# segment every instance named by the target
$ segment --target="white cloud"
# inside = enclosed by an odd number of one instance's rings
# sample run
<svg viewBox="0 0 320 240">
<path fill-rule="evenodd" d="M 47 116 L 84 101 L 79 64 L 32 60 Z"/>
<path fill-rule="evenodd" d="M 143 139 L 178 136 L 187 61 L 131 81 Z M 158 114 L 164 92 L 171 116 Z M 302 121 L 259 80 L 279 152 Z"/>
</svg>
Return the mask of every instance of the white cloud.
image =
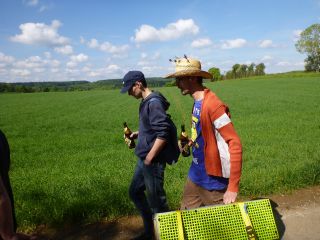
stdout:
<svg viewBox="0 0 320 240">
<path fill-rule="evenodd" d="M 146 66 L 151 64 L 151 62 L 147 60 L 143 59 L 140 61 L 138 61 L 137 65 L 140 66 Z"/>
<path fill-rule="evenodd" d="M 53 20 L 50 26 L 43 23 L 25 23 L 20 25 L 19 27 L 21 31 L 21 35 L 16 35 L 10 38 L 12 41 L 21 43 L 26 44 L 32 45 L 57 46 L 65 45 L 69 43 L 69 39 L 58 34 L 58 30 L 61 25 L 60 21 L 56 20 Z"/>
<path fill-rule="evenodd" d="M 16 60 L 11 58 L 4 57 L 0 52 L 0 59 L 4 60 L 10 63 L 10 65 L 6 63 L 2 64 L 0 63 L 0 68 L 3 64 L 5 71 L 2 71 L 2 73 L 6 73 L 5 77 L 2 80 L 18 81 L 19 78 L 23 78 L 23 81 L 38 81 L 44 78 L 48 81 L 51 76 L 47 73 L 53 73 L 52 69 L 57 69 L 61 63 L 55 59 L 51 59 L 51 56 L 48 51 L 44 53 L 44 59 L 39 56 L 31 56 L 25 59 Z M 50 58 L 46 57 L 49 55 Z"/>
<path fill-rule="evenodd" d="M 141 57 L 142 59 L 146 59 L 148 55 L 146 54 L 148 53 L 143 53 L 145 52 L 141 53 Z"/>
<path fill-rule="evenodd" d="M 262 48 L 267 48 L 274 47 L 275 46 L 272 41 L 273 40 L 263 40 L 259 42 L 259 47 Z"/>
<path fill-rule="evenodd" d="M 60 66 L 60 61 L 56 60 L 53 60 L 49 62 L 49 65 L 54 68 L 56 68 Z"/>
<path fill-rule="evenodd" d="M 3 54 L 5 53 L 0 52 L 0 61 L 1 63 L 5 63 L 9 64 L 7 63 L 12 63 L 14 61 L 14 57 Z"/>
<path fill-rule="evenodd" d="M 102 75 L 101 71 L 90 71 L 87 75 L 90 77 L 97 77 L 100 76 L 98 77 L 102 76 Z"/>
<path fill-rule="evenodd" d="M 172 69 L 167 70 L 167 69 L 161 66 L 155 65 L 152 66 L 146 66 L 142 67 L 142 71 L 144 72 L 146 76 L 152 76 L 150 77 L 157 76 L 161 76 L 165 74 L 162 73 L 161 75 L 160 72 L 172 72 Z"/>
<path fill-rule="evenodd" d="M 200 39 L 195 40 L 191 43 L 191 47 L 196 48 L 200 48 L 207 47 L 211 45 L 212 45 L 212 41 L 208 38 L 202 38 Z"/>
<path fill-rule="evenodd" d="M 91 40 L 87 42 L 87 46 L 90 48 L 98 49 L 101 51 L 113 54 L 121 54 L 126 53 L 129 48 L 129 45 L 126 45 L 116 46 L 107 41 L 100 44 L 98 40 L 94 38 L 91 39 Z M 83 40 L 82 39 L 83 43 L 85 42 L 84 38 Z"/>
<path fill-rule="evenodd" d="M 246 45 L 247 43 L 248 42 L 244 39 L 239 38 L 237 39 L 231 40 L 227 40 L 223 41 L 223 43 L 221 47 L 223 49 L 227 49 L 240 48 Z"/>
<path fill-rule="evenodd" d="M 58 47 L 54 48 L 55 51 L 64 55 L 69 55 L 73 53 L 73 47 L 69 45 L 64 45 L 66 46 Z"/>
<path fill-rule="evenodd" d="M 293 62 L 285 61 L 281 61 L 277 63 L 276 66 L 287 67 L 302 67 L 304 66 L 304 62 Z"/>
<path fill-rule="evenodd" d="M 141 53 L 141 59 L 142 60 L 138 61 L 137 65 L 139 66 L 146 67 L 144 66 L 156 65 L 161 56 L 160 52 L 156 52 L 154 53 L 149 55 L 146 53 Z"/>
<path fill-rule="evenodd" d="M 261 58 L 261 61 L 268 61 L 273 60 L 273 57 L 268 55 L 264 56 Z"/>
<path fill-rule="evenodd" d="M 7 75 L 8 72 L 7 69 L 3 68 L 5 67 L 5 65 L 0 63 L 0 75 L 5 75 L 3 76 Z"/>
<path fill-rule="evenodd" d="M 38 5 L 39 1 L 37 0 L 24 0 L 24 3 L 26 3 L 26 5 L 30 6 L 34 6 Z"/>
<path fill-rule="evenodd" d="M 48 59 L 52 59 L 50 58 L 52 57 L 50 52 L 44 52 L 44 56 Z"/>
<path fill-rule="evenodd" d="M 31 72 L 29 70 L 25 69 L 11 69 L 11 73 L 15 76 L 18 77 L 26 77 L 31 75 Z"/>
<path fill-rule="evenodd" d="M 36 73 L 40 73 L 45 72 L 45 68 L 36 68 L 32 70 Z"/>
<path fill-rule="evenodd" d="M 114 64 L 110 64 L 112 65 L 108 65 L 106 69 L 107 73 L 113 73 L 119 71 L 121 69 L 118 65 Z"/>
<path fill-rule="evenodd" d="M 115 46 L 108 42 L 105 42 L 100 45 L 100 50 L 103 51 L 108 52 L 114 54 L 118 54 L 126 52 L 129 48 L 129 46 L 128 45 L 116 46 Z"/>
<path fill-rule="evenodd" d="M 85 44 L 85 38 L 81 36 L 80 38 L 80 42 L 81 44 Z"/>
<path fill-rule="evenodd" d="M 160 59 L 161 55 L 160 52 L 155 52 L 153 56 L 152 55 L 152 60 L 156 60 Z"/>
<path fill-rule="evenodd" d="M 91 48 L 98 48 L 99 46 L 98 40 L 96 39 L 92 39 L 88 42 L 88 46 Z"/>
<path fill-rule="evenodd" d="M 156 52 L 152 54 L 148 54 L 144 52 L 142 53 L 141 54 L 141 59 L 149 61 L 151 60 L 154 61 L 152 60 L 157 60 L 159 59 L 161 55 L 160 52 Z"/>
<path fill-rule="evenodd" d="M 74 55 L 70 56 L 70 61 L 66 63 L 66 65 L 68 69 L 67 71 L 70 73 L 71 72 L 75 73 L 75 69 L 78 65 L 80 63 L 84 62 L 88 60 L 88 56 L 82 53 L 81 53 L 77 55 Z"/>
<path fill-rule="evenodd" d="M 47 10 L 51 8 L 52 7 L 52 3 L 49 5 L 45 5 L 39 2 L 41 1 L 38 0 L 22 0 L 24 4 L 30 7 L 36 7 L 40 6 L 39 8 L 39 12 L 42 12 Z"/>
<path fill-rule="evenodd" d="M 289 66 L 292 64 L 286 61 L 282 61 L 280 62 L 279 62 L 275 65 L 280 66 Z"/>
<path fill-rule="evenodd" d="M 75 76 L 79 74 L 79 69 L 69 68 L 67 68 L 66 71 L 67 73 L 73 76 Z"/>
<path fill-rule="evenodd" d="M 77 67 L 78 64 L 79 63 L 70 61 L 66 63 L 67 68 L 73 68 Z"/>
<path fill-rule="evenodd" d="M 77 55 L 72 55 L 70 58 L 72 62 L 84 62 L 88 60 L 88 56 L 82 53 Z"/>
<path fill-rule="evenodd" d="M 168 24 L 165 28 L 156 29 L 155 27 L 148 25 L 141 25 L 140 28 L 135 31 L 135 37 L 131 38 L 137 43 L 157 41 L 167 41 L 177 39 L 183 36 L 188 35 L 196 35 L 199 31 L 199 27 L 194 23 L 193 19 L 181 19 L 177 21 L 178 22 Z"/>
<path fill-rule="evenodd" d="M 293 31 L 293 38 L 294 42 L 298 41 L 300 38 L 300 36 L 303 31 L 304 30 L 298 29 L 297 29 Z"/>
<path fill-rule="evenodd" d="M 86 74 L 90 77 L 93 77 L 98 78 L 96 77 L 105 78 L 110 78 L 118 76 L 120 74 L 122 74 L 122 70 L 121 70 L 120 66 L 119 66 L 115 64 L 112 64 L 105 67 L 106 68 L 101 68 L 93 70 L 92 70 Z"/>
<path fill-rule="evenodd" d="M 90 66 L 85 66 L 80 70 L 83 72 L 89 72 L 92 70 L 88 67 Z"/>
<path fill-rule="evenodd" d="M 43 5 L 39 8 L 39 12 L 42 12 L 47 10 L 51 8 L 50 7 L 45 5 Z"/>
<path fill-rule="evenodd" d="M 296 66 L 303 67 L 305 66 L 305 62 L 296 62 L 294 65 Z"/>
<path fill-rule="evenodd" d="M 37 56 L 32 56 L 24 60 L 17 61 L 14 65 L 19 68 L 21 69 L 22 68 L 26 69 L 27 68 L 33 69 L 36 68 L 40 68 L 44 66 L 45 65 L 45 61 L 42 60 L 41 57 Z"/>
</svg>

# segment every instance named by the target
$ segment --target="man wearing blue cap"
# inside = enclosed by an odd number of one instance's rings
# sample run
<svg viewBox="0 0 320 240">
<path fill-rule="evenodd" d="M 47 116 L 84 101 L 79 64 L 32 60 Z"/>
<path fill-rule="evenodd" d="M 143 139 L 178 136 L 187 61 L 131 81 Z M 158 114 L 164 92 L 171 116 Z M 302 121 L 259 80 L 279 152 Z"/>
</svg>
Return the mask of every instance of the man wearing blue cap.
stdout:
<svg viewBox="0 0 320 240">
<path fill-rule="evenodd" d="M 139 71 L 130 71 L 123 77 L 123 86 L 121 93 L 127 93 L 137 99 L 142 99 L 139 108 L 139 131 L 131 133 L 131 138 L 138 138 L 138 142 L 135 150 L 138 160 L 131 184 L 129 190 L 129 196 L 142 216 L 145 230 L 143 234 L 133 239 L 152 239 L 153 235 L 153 224 L 152 215 L 156 213 L 168 211 L 169 210 L 167 202 L 166 195 L 164 188 L 164 172 L 167 162 L 169 163 L 173 160 L 177 160 L 179 154 L 179 150 L 176 139 L 176 129 L 172 131 L 172 122 L 165 111 L 169 108 L 170 104 L 163 95 L 158 92 L 154 92 L 149 89 L 143 73 Z"/>
</svg>

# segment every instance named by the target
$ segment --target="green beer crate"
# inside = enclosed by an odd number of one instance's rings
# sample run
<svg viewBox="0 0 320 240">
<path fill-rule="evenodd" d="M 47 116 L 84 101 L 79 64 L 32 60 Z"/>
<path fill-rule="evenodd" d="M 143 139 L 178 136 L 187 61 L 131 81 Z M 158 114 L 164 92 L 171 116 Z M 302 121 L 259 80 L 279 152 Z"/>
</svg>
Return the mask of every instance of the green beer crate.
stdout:
<svg viewBox="0 0 320 240">
<path fill-rule="evenodd" d="M 229 239 L 232 240 L 240 239 L 261 240 L 268 240 L 279 239 L 279 236 L 271 206 L 269 199 L 261 199 L 263 200 L 258 200 L 231 204 L 202 207 L 196 209 L 159 213 L 154 216 L 155 233 L 158 240 L 191 240 L 189 239 L 198 240 L 214 240 L 212 239 L 223 240 Z"/>
</svg>

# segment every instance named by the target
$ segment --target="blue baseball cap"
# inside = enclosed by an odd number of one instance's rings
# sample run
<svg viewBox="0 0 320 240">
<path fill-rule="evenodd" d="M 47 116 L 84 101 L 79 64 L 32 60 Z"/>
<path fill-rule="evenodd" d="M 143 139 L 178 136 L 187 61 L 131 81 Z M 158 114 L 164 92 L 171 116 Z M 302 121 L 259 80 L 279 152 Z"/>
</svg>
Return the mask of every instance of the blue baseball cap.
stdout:
<svg viewBox="0 0 320 240">
<path fill-rule="evenodd" d="M 134 85 L 136 81 L 145 81 L 145 79 L 144 74 L 140 71 L 130 71 L 123 77 L 122 82 L 123 80 L 123 86 L 120 92 L 123 93 L 124 93 L 128 92 L 130 88 Z"/>
</svg>

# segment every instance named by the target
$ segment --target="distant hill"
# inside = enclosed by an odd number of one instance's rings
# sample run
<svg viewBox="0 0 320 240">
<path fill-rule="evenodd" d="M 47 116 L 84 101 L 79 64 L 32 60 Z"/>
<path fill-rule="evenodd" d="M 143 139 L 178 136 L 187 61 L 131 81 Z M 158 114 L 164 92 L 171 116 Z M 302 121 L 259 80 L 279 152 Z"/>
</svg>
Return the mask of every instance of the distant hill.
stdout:
<svg viewBox="0 0 320 240">
<path fill-rule="evenodd" d="M 37 92 L 62 91 L 85 91 L 97 89 L 101 89 L 105 90 L 112 89 L 120 89 L 122 86 L 122 79 L 108 79 L 104 80 L 100 80 L 93 82 L 82 80 L 78 81 L 46 82 L 30 82 L 8 83 L 0 83 L 0 92 L 22 92 L 26 93 Z M 152 78 L 147 78 L 148 86 L 153 87 L 171 86 L 174 79 L 166 79 L 158 77 L 154 77 Z"/>
<path fill-rule="evenodd" d="M 73 91 L 82 91 L 95 90 L 99 89 L 101 90 L 120 89 L 122 86 L 122 79 L 106 79 L 93 82 L 82 80 L 77 81 L 49 82 L 31 82 L 9 83 L 0 83 L 0 93 L 5 92 L 19 92 L 23 93 L 40 92 Z M 292 78 L 304 76 L 320 77 L 320 73 L 313 72 L 295 71 L 290 72 L 280 73 L 271 74 L 267 74 L 262 76 L 255 76 L 237 79 L 236 81 L 247 79 L 251 79 L 272 78 L 276 77 L 280 78 L 285 77 L 292 77 Z M 174 79 L 167 79 L 159 77 L 154 77 L 150 78 L 146 78 L 148 86 L 152 87 L 175 86 Z M 223 80 L 226 81 L 231 81 L 229 80 Z"/>
</svg>

